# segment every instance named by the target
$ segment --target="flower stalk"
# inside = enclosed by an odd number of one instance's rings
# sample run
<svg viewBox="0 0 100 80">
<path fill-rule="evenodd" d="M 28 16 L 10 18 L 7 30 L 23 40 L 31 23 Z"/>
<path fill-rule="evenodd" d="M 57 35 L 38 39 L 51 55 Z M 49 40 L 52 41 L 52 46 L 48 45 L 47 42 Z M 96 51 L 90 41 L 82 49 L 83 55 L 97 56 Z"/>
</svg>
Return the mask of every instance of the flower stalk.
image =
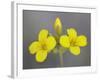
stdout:
<svg viewBox="0 0 100 80">
<path fill-rule="evenodd" d="M 62 25 L 61 21 L 59 17 L 57 17 L 54 24 L 54 29 L 56 33 L 56 39 L 58 47 L 58 50 L 60 62 L 60 66 L 63 67 L 63 52 L 61 50 L 60 43 L 59 42 L 62 31 Z"/>
</svg>

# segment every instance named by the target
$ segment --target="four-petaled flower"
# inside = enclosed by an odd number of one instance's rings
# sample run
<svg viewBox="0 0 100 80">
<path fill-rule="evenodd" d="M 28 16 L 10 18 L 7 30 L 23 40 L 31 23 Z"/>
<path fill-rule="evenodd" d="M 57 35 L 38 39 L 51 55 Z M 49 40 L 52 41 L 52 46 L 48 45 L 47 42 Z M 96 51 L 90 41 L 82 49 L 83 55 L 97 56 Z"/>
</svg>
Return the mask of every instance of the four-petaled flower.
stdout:
<svg viewBox="0 0 100 80">
<path fill-rule="evenodd" d="M 44 29 L 42 29 L 39 33 L 38 39 L 39 37 L 38 41 L 35 41 L 30 44 L 29 49 L 30 54 L 33 54 L 31 55 L 36 54 L 36 56 L 35 57 L 37 62 L 44 62 L 46 59 L 49 52 L 54 48 L 55 48 L 56 44 L 56 41 L 54 37 L 53 36 L 49 36 L 48 30 Z"/>
<path fill-rule="evenodd" d="M 71 53 L 75 55 L 79 55 L 80 53 L 80 47 L 83 47 L 87 45 L 87 39 L 85 35 L 83 35 L 77 36 L 77 33 L 75 29 L 73 28 L 69 28 L 71 29 L 67 29 L 67 33 L 69 34 L 65 35 L 62 35 L 60 38 L 60 42 L 61 46 L 69 49 Z"/>
</svg>

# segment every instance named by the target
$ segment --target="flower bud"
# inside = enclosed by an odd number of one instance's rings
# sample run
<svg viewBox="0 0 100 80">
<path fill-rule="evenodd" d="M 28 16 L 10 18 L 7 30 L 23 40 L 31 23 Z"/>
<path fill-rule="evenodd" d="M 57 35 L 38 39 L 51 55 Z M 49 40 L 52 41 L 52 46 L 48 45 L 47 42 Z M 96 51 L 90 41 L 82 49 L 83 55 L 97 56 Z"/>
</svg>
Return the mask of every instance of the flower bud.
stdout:
<svg viewBox="0 0 100 80">
<path fill-rule="evenodd" d="M 54 28 L 58 36 L 59 35 L 60 35 L 62 31 L 62 24 L 59 17 L 57 17 L 54 24 Z"/>
</svg>

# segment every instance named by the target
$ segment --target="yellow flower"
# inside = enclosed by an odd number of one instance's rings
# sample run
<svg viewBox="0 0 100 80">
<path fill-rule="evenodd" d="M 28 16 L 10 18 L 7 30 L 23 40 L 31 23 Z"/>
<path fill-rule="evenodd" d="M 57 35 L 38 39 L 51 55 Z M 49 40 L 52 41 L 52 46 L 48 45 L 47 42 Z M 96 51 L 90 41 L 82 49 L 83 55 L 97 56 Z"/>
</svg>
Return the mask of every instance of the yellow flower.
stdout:
<svg viewBox="0 0 100 80">
<path fill-rule="evenodd" d="M 62 28 L 62 24 L 59 17 L 57 17 L 54 24 L 54 28 L 56 32 L 58 35 L 61 34 Z"/>
<path fill-rule="evenodd" d="M 73 28 L 71 28 L 67 30 L 68 35 L 64 35 L 60 37 L 60 42 L 61 46 L 66 47 L 64 48 L 69 48 L 70 52 L 74 55 L 79 55 L 80 53 L 80 47 L 83 47 L 87 45 L 87 39 L 85 35 L 83 35 L 77 36 L 77 33 L 75 29 Z"/>
<path fill-rule="evenodd" d="M 30 44 L 29 49 L 30 54 L 33 54 L 31 55 L 36 54 L 36 56 L 35 57 L 37 62 L 44 62 L 46 60 L 48 52 L 50 52 L 54 47 L 55 49 L 56 43 L 56 41 L 54 37 L 52 36 L 48 36 L 48 30 L 44 29 L 42 29 L 39 33 L 38 39 L 39 37 L 38 41 L 35 41 Z"/>
</svg>

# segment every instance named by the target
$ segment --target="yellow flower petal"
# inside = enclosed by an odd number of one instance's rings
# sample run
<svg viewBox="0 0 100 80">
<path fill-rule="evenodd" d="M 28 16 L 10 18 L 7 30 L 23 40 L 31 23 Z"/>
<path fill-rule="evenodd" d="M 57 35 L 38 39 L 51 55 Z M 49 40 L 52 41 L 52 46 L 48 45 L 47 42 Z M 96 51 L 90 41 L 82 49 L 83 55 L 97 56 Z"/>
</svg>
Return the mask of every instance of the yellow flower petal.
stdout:
<svg viewBox="0 0 100 80">
<path fill-rule="evenodd" d="M 39 34 L 39 41 L 43 42 L 45 39 L 46 41 L 46 39 L 48 35 L 48 30 L 44 29 L 42 29 Z"/>
<path fill-rule="evenodd" d="M 47 51 L 45 50 L 39 50 L 36 54 L 36 61 L 39 62 L 44 62 L 46 60 L 47 56 Z"/>
<path fill-rule="evenodd" d="M 71 29 L 67 29 L 68 37 L 69 35 L 70 40 L 74 39 L 75 40 L 77 36 L 77 33 L 75 29 L 73 28 L 69 28 Z"/>
<path fill-rule="evenodd" d="M 59 34 L 61 34 L 62 28 L 62 24 L 59 17 L 57 17 L 55 21 L 54 26 L 55 31 Z"/>
<path fill-rule="evenodd" d="M 56 41 L 54 37 L 53 36 L 49 36 L 47 39 L 47 43 L 46 41 L 48 51 L 53 50 L 51 49 L 55 48 L 56 44 Z"/>
<path fill-rule="evenodd" d="M 65 35 L 64 35 L 60 37 L 60 44 L 64 47 L 68 48 L 70 45 L 69 38 Z"/>
<path fill-rule="evenodd" d="M 77 39 L 76 44 L 79 46 L 83 47 L 87 45 L 87 40 L 86 36 L 82 35 L 80 36 L 78 36 Z"/>
<path fill-rule="evenodd" d="M 40 51 L 41 46 L 40 48 L 40 43 L 37 41 L 33 42 L 29 45 L 29 50 L 30 54 L 35 54 L 39 49 Z"/>
<path fill-rule="evenodd" d="M 71 45 L 70 50 L 70 52 L 74 55 L 79 55 L 80 53 L 80 48 L 78 46 L 72 47 Z"/>
</svg>

